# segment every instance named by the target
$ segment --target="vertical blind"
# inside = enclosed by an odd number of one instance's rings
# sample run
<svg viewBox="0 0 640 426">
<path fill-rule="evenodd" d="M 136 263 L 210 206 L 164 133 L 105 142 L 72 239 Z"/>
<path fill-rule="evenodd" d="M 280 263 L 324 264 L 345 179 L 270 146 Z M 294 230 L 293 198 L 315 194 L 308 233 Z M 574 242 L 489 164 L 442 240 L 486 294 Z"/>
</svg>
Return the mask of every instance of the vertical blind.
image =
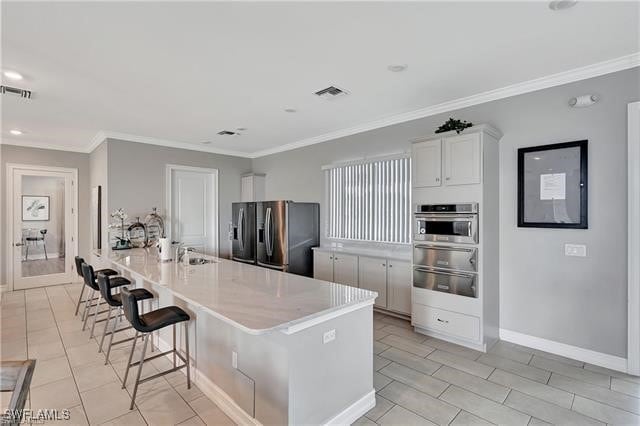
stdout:
<svg viewBox="0 0 640 426">
<path fill-rule="evenodd" d="M 328 212 L 327 234 L 329 238 L 373 241 L 395 243 L 409 243 L 411 230 L 410 219 L 410 179 L 411 173 L 410 157 L 398 158 L 347 165 L 330 168 L 325 171 Z"/>
</svg>

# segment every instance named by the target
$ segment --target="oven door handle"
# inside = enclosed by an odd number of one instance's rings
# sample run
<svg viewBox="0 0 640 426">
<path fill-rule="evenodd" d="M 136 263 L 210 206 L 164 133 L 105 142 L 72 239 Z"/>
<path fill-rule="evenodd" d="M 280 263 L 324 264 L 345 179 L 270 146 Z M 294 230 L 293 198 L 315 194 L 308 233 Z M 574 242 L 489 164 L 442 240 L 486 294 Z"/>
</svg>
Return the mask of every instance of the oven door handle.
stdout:
<svg viewBox="0 0 640 426">
<path fill-rule="evenodd" d="M 453 221 L 460 220 L 477 219 L 477 215 L 473 214 L 469 215 L 442 215 L 424 214 L 414 213 L 416 219 L 423 219 L 441 221 Z"/>
<path fill-rule="evenodd" d="M 473 274 L 468 274 L 456 272 L 448 272 L 436 269 L 418 266 L 414 266 L 414 270 L 421 272 L 435 273 L 445 275 L 451 276 L 455 276 L 469 278 L 473 278 L 476 276 Z"/>
<path fill-rule="evenodd" d="M 429 249 L 445 251 L 454 251 L 467 252 L 471 253 L 475 251 L 475 248 L 455 247 L 442 246 L 425 244 L 415 244 L 414 247 L 420 249 Z"/>
</svg>

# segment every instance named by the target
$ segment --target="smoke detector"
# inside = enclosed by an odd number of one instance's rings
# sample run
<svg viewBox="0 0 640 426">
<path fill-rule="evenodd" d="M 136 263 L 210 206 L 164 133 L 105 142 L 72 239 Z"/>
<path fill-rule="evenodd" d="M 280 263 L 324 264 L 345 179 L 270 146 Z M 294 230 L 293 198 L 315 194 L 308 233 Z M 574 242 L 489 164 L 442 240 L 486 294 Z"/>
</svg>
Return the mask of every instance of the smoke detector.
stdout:
<svg viewBox="0 0 640 426">
<path fill-rule="evenodd" d="M 315 95 L 325 99 L 333 99 L 338 97 L 347 96 L 348 92 L 335 86 L 330 86 L 315 92 Z"/>
<path fill-rule="evenodd" d="M 30 99 L 33 93 L 29 90 L 14 87 L 2 85 L 0 85 L 0 93 L 3 94 L 11 94 L 22 97 L 23 98 Z"/>
<path fill-rule="evenodd" d="M 223 136 L 230 136 L 235 135 L 238 133 L 231 131 L 227 130 L 223 130 L 219 132 L 216 134 Z"/>
</svg>

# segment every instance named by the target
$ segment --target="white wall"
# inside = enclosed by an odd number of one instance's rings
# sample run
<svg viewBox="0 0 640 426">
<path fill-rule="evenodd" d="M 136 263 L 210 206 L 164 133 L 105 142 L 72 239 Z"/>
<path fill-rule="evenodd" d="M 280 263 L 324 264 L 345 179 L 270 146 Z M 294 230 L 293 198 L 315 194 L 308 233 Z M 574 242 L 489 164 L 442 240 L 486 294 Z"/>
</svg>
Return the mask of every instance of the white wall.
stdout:
<svg viewBox="0 0 640 426">
<path fill-rule="evenodd" d="M 321 166 L 333 162 L 410 150 L 409 139 L 429 135 L 450 116 L 478 124 L 487 123 L 499 128 L 505 135 L 500 142 L 500 190 L 501 286 L 500 318 L 502 328 L 626 358 L 627 320 L 626 279 L 626 104 L 640 99 L 640 70 L 636 68 L 595 78 L 388 127 L 253 160 L 253 172 L 266 173 L 266 199 L 324 202 L 324 181 Z M 576 140 L 589 139 L 589 230 L 534 229 L 517 228 L 517 148 Z M 603 99 L 592 108 L 570 109 L 566 104 L 571 97 L 588 93 L 599 94 Z M 563 257 L 563 243 L 580 243 L 588 245 L 588 258 Z"/>
</svg>

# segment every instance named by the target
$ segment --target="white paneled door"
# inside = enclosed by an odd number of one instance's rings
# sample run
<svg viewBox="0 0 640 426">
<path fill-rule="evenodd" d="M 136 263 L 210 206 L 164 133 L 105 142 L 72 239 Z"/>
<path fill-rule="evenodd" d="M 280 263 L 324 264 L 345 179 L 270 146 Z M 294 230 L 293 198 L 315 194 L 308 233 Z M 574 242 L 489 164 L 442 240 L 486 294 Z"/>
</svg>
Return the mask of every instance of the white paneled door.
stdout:
<svg viewBox="0 0 640 426">
<path fill-rule="evenodd" d="M 15 290 L 67 283 L 77 280 L 77 276 L 74 270 L 74 257 L 77 251 L 77 169 L 69 169 L 49 167 L 7 164 L 7 190 L 8 224 L 10 249 L 8 251 L 8 276 Z"/>
<path fill-rule="evenodd" d="M 172 240 L 194 249 L 198 252 L 213 255 L 218 255 L 218 185 L 217 181 L 218 175 L 217 170 L 172 165 L 167 167 L 168 195 L 168 203 L 167 210 L 170 214 L 170 235 Z"/>
</svg>

